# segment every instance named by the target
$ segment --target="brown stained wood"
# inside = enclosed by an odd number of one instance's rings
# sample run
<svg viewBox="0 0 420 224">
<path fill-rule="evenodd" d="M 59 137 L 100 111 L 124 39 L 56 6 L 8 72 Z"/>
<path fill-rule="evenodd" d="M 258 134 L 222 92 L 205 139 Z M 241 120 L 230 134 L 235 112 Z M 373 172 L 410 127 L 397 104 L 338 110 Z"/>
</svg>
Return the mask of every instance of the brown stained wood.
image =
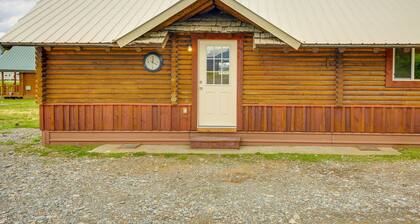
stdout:
<svg viewBox="0 0 420 224">
<path fill-rule="evenodd" d="M 343 106 L 339 107 L 335 106 L 310 106 L 288 105 L 266 105 L 262 106 L 257 104 L 255 105 L 244 105 L 245 114 L 243 117 L 244 126 L 243 131 L 248 132 L 265 132 L 269 131 L 282 132 L 320 132 L 343 133 L 420 133 L 418 128 L 420 125 L 420 113 L 407 113 L 407 111 L 412 110 L 420 111 L 419 107 L 401 106 L 382 106 L 378 105 L 374 106 Z M 269 130 L 264 124 L 271 123 Z"/>
<path fill-rule="evenodd" d="M 172 66 L 171 53 L 171 41 L 165 49 L 146 48 L 140 53 L 133 49 L 123 49 L 113 48 L 111 52 L 106 52 L 104 48 L 82 48 L 79 52 L 69 48 L 54 48 L 49 51 L 37 51 L 37 60 L 38 64 L 45 64 L 44 67 L 37 66 L 37 72 L 39 78 L 42 73 L 43 75 L 42 79 L 48 88 L 43 88 L 43 91 L 39 91 L 39 95 L 48 91 L 48 95 L 44 94 L 44 102 L 77 103 L 111 102 L 116 103 L 171 103 L 171 70 Z M 143 60 L 144 55 L 151 51 L 159 51 L 163 56 L 164 60 L 164 64 L 161 71 L 154 73 L 149 72 L 144 69 Z"/>
<path fill-rule="evenodd" d="M 213 7 L 213 2 L 208 0 L 199 0 L 194 3 L 179 13 L 173 16 L 158 26 L 153 29 L 153 31 L 158 31 L 165 27 L 169 26 L 174 23 L 174 22 L 179 21 L 185 20 L 197 14 L 198 13 L 208 10 L 208 9 Z"/>
<path fill-rule="evenodd" d="M 34 88 L 36 93 L 35 94 L 38 104 L 43 104 L 46 100 L 46 58 L 44 49 L 42 47 L 38 47 L 37 46 L 35 55 L 36 65 L 36 79 Z"/>
<path fill-rule="evenodd" d="M 158 105 L 124 104 L 45 104 L 40 106 L 41 114 L 41 124 L 42 130 L 54 131 L 152 131 L 189 131 L 190 127 L 191 105 Z M 175 116 L 175 110 L 177 113 Z"/>
<path fill-rule="evenodd" d="M 338 106 L 342 106 L 343 104 L 343 99 L 344 85 L 343 66 L 343 55 L 341 51 L 339 50 L 337 50 L 336 61 L 336 104 Z"/>
<path fill-rule="evenodd" d="M 178 77 L 177 70 L 178 65 L 177 60 L 178 62 L 177 54 L 178 56 L 177 49 L 177 39 L 176 35 L 173 35 L 171 39 L 172 43 L 171 50 L 171 104 L 177 104 L 178 102 Z"/>
<path fill-rule="evenodd" d="M 416 134 L 372 134 L 338 133 L 334 134 L 328 133 L 249 133 L 242 132 L 229 134 L 229 137 L 241 138 L 241 145 L 266 145 L 270 146 L 275 145 L 289 145 L 293 144 L 314 146 L 312 145 L 358 145 L 363 144 L 386 145 L 420 145 L 420 135 Z M 92 144 L 130 143 L 151 144 L 189 144 L 191 140 L 191 136 L 202 135 L 200 134 L 193 134 L 186 132 L 128 132 L 124 131 L 102 132 L 72 132 L 66 131 L 62 132 L 46 131 L 42 131 L 42 144 L 71 144 L 75 145 Z M 217 137 L 219 133 L 208 133 L 205 135 Z"/>
</svg>

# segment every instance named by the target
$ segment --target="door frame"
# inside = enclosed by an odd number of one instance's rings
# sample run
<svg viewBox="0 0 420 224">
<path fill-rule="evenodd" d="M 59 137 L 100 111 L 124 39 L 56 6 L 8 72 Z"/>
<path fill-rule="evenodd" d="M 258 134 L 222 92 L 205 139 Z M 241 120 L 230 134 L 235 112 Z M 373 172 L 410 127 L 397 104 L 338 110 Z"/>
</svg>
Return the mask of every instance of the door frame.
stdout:
<svg viewBox="0 0 420 224">
<path fill-rule="evenodd" d="M 237 40 L 237 100 L 236 98 L 237 104 L 236 108 L 237 120 L 237 126 L 236 130 L 238 131 L 242 130 L 243 125 L 242 116 L 242 93 L 243 85 L 242 87 L 243 67 L 243 52 L 244 38 L 244 34 L 211 34 L 208 33 L 204 34 L 191 34 L 192 42 L 192 52 L 193 56 L 192 67 L 192 97 L 191 130 L 197 131 L 198 125 L 198 60 L 198 39 L 209 40 Z"/>
</svg>

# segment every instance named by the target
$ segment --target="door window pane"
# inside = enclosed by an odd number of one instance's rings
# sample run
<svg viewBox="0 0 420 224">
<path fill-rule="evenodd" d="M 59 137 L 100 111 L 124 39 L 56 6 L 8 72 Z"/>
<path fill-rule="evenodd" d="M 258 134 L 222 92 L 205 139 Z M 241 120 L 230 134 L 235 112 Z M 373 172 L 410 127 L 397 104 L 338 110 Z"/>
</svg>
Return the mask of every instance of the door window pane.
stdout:
<svg viewBox="0 0 420 224">
<path fill-rule="evenodd" d="M 416 48 L 418 49 L 415 49 L 415 63 L 414 78 L 418 80 L 420 80 L 420 48 Z"/>
<path fill-rule="evenodd" d="M 214 82 L 214 62 L 214 47 L 212 46 L 207 46 L 206 53 L 207 61 L 207 65 L 206 69 L 207 73 L 207 78 L 206 83 L 209 84 L 213 84 Z"/>
<path fill-rule="evenodd" d="M 207 79 L 206 84 L 229 84 L 229 80 L 230 58 L 230 51 L 229 47 L 223 46 L 208 46 L 206 50 L 207 50 L 206 54 L 207 60 Z"/>
<path fill-rule="evenodd" d="M 411 79 L 411 63 L 412 59 L 411 56 L 412 54 L 411 49 L 401 48 L 396 48 L 395 51 L 395 58 L 394 77 L 398 79 Z"/>
</svg>

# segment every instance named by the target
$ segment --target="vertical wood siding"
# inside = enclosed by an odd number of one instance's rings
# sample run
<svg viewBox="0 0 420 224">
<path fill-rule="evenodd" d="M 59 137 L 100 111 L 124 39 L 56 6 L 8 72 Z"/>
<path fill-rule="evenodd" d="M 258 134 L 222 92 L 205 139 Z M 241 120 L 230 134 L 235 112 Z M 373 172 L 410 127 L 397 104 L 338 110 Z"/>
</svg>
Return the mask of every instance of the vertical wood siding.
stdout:
<svg viewBox="0 0 420 224">
<path fill-rule="evenodd" d="M 342 107 L 330 106 L 275 105 L 244 105 L 243 110 L 243 132 L 310 132 L 333 133 L 420 133 L 420 107 L 388 106 L 346 106 Z M 135 104 L 45 104 L 40 106 L 41 122 L 41 129 L 49 131 L 191 131 L 191 105 L 157 105 Z"/>
<path fill-rule="evenodd" d="M 41 129 L 51 131 L 190 131 L 190 113 L 191 109 L 189 105 L 155 105 L 133 104 L 46 104 L 40 106 L 41 122 Z"/>
<path fill-rule="evenodd" d="M 366 106 L 347 106 L 343 107 L 327 106 L 285 106 L 287 105 L 275 106 L 269 105 L 265 106 L 257 105 L 246 105 L 243 110 L 243 131 L 250 132 L 322 132 L 345 133 L 420 133 L 420 107 Z"/>
</svg>

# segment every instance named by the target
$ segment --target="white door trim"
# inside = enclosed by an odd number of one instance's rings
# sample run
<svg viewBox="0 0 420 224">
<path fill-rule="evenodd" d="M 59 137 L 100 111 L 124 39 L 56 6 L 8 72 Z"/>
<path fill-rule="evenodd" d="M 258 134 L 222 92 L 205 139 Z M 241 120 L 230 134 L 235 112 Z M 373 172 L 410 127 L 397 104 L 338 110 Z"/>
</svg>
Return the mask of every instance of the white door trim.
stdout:
<svg viewBox="0 0 420 224">
<path fill-rule="evenodd" d="M 238 65 L 238 40 L 198 40 L 197 48 L 198 48 L 197 68 L 198 72 L 197 77 L 197 128 L 237 128 L 237 87 Z M 226 50 L 227 47 L 229 50 L 228 64 L 225 57 L 221 56 L 222 64 L 215 61 L 219 59 L 214 59 L 213 63 L 208 66 L 216 66 L 212 69 L 218 71 L 223 68 L 229 71 L 214 74 L 222 74 L 221 76 L 217 75 L 214 75 L 213 78 L 208 78 L 207 61 L 207 50 L 217 52 L 217 49 L 222 49 Z M 228 83 L 226 76 L 223 81 L 223 76 L 227 74 L 228 73 Z"/>
</svg>

